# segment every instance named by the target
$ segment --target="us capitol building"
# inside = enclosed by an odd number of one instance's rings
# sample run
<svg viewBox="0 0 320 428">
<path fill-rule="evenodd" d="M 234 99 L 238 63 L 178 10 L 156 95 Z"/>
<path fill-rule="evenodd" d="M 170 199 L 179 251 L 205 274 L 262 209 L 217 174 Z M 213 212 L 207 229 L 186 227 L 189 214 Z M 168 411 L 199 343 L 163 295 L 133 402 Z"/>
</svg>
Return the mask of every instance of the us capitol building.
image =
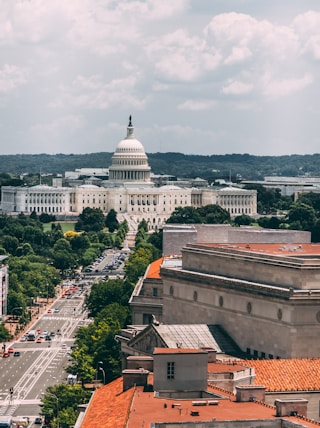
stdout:
<svg viewBox="0 0 320 428">
<path fill-rule="evenodd" d="M 76 184 L 62 185 L 62 179 L 53 179 L 53 186 L 41 185 L 26 187 L 3 186 L 1 190 L 2 201 L 1 206 L 3 213 L 22 213 L 29 214 L 34 211 L 39 215 L 43 213 L 54 215 L 59 219 L 76 217 L 87 207 L 100 209 L 105 213 L 113 209 L 117 212 L 120 219 L 126 219 L 132 227 L 143 219 L 147 221 L 150 229 L 156 229 L 164 224 L 176 208 L 189 206 L 200 207 L 212 204 L 216 204 L 227 210 L 231 216 L 246 214 L 251 216 L 256 214 L 257 204 L 256 191 L 230 187 L 215 189 L 211 187 L 184 187 L 177 185 L 168 184 L 157 186 L 151 179 L 151 170 L 143 145 L 136 139 L 130 115 L 127 131 L 127 135 L 117 146 L 112 158 L 112 164 L 109 168 L 109 179 L 101 180 L 92 181 L 88 184 Z"/>
</svg>

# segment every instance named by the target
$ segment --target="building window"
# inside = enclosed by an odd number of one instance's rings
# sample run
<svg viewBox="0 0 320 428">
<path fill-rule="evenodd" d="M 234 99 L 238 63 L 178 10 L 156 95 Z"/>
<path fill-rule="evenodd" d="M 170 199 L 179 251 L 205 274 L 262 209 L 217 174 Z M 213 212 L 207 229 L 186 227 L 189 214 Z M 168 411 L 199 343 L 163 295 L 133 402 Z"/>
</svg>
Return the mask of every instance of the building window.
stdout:
<svg viewBox="0 0 320 428">
<path fill-rule="evenodd" d="M 157 297 L 158 295 L 158 288 L 154 287 L 153 290 L 153 297 Z"/>
<path fill-rule="evenodd" d="M 193 296 L 193 300 L 196 302 L 198 299 L 198 295 L 197 291 L 194 291 Z"/>
<path fill-rule="evenodd" d="M 170 296 L 173 296 L 174 292 L 173 286 L 170 286 L 169 292 Z"/>
<path fill-rule="evenodd" d="M 251 302 L 248 302 L 247 305 L 247 313 L 250 314 L 251 314 L 252 310 L 252 306 Z"/>
<path fill-rule="evenodd" d="M 283 310 L 279 309 L 278 308 L 277 317 L 279 321 L 282 319 L 282 314 L 283 316 L 282 312 L 282 311 Z"/>
<path fill-rule="evenodd" d="M 174 375 L 175 363 L 173 362 L 167 362 L 167 379 L 174 379 Z"/>
<path fill-rule="evenodd" d="M 224 303 L 223 297 L 221 295 L 219 298 L 219 306 L 222 307 Z"/>
</svg>

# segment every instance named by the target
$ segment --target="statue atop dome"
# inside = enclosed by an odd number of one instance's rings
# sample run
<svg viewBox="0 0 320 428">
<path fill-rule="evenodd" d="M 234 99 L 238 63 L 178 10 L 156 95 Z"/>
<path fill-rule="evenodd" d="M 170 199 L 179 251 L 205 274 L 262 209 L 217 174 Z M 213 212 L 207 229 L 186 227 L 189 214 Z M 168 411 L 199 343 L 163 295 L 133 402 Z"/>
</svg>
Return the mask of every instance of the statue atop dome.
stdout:
<svg viewBox="0 0 320 428">
<path fill-rule="evenodd" d="M 130 114 L 129 119 L 129 123 L 128 127 L 132 127 L 132 117 Z"/>
</svg>

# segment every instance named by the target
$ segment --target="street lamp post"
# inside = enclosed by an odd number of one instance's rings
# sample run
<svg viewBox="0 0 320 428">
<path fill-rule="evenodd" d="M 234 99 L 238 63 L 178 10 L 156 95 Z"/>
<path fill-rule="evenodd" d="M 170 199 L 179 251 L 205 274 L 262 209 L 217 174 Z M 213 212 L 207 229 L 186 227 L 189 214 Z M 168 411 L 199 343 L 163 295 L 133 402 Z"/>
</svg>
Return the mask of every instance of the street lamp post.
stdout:
<svg viewBox="0 0 320 428">
<path fill-rule="evenodd" d="M 19 307 L 15 307 L 11 310 L 11 314 L 14 315 L 14 311 L 17 310 L 21 310 L 24 308 L 20 306 Z"/>
<path fill-rule="evenodd" d="M 96 369 L 96 375 L 95 379 L 98 380 L 98 373 L 100 369 L 100 368 L 103 364 L 103 363 L 102 361 L 98 361 Z"/>
<path fill-rule="evenodd" d="M 101 367 L 99 367 L 99 371 L 101 371 L 103 375 L 103 385 L 105 385 L 105 372 L 103 368 Z"/>
</svg>

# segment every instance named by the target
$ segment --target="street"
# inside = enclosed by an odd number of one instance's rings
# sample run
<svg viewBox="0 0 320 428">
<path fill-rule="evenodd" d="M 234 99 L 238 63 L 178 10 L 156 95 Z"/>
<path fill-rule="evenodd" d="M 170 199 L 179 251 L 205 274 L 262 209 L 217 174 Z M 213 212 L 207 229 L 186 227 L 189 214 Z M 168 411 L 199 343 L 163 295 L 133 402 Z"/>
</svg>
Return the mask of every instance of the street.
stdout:
<svg viewBox="0 0 320 428">
<path fill-rule="evenodd" d="M 10 352 L 10 357 L 0 359 L 0 415 L 9 415 L 15 418 L 21 416 L 28 416 L 32 422 L 39 414 L 40 408 L 39 406 L 42 394 L 45 393 L 47 387 L 66 381 L 67 375 L 64 368 L 68 365 L 68 359 L 70 351 L 70 347 L 73 343 L 75 334 L 79 326 L 83 326 L 88 324 L 87 314 L 83 312 L 84 294 L 68 298 L 60 297 L 54 301 L 31 327 L 35 330 L 47 331 L 49 335 L 52 331 L 51 342 L 44 339 L 41 343 L 27 341 L 23 342 L 19 339 L 15 342 L 7 343 L 5 347 L 21 352 L 19 357 Z"/>
</svg>

